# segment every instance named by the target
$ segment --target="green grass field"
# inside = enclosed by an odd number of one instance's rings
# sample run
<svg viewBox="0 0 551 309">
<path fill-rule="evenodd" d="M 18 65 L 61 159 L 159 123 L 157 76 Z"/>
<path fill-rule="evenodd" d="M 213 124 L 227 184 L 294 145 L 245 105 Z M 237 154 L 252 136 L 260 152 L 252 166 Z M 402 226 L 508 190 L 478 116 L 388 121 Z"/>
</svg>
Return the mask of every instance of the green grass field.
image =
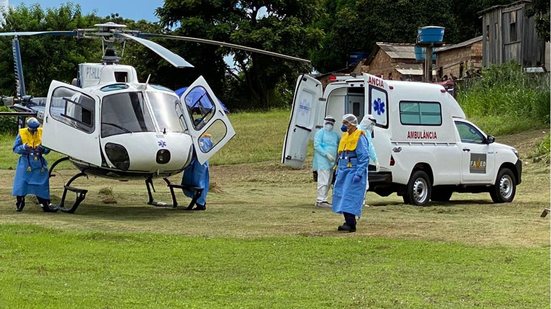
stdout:
<svg viewBox="0 0 551 309">
<path fill-rule="evenodd" d="M 17 159 L 11 152 L 12 137 L 0 138 L 0 259 L 0 308 L 477 308 L 550 308 L 549 218 L 539 218 L 541 211 L 549 205 L 549 164 L 542 161 L 535 163 L 529 158 L 548 131 L 537 130 L 496 138 L 500 142 L 517 146 L 525 163 L 523 181 L 512 204 L 493 204 L 488 194 L 454 194 L 450 203 L 419 207 L 402 204 L 401 198 L 394 195 L 384 198 L 369 192 L 368 204 L 355 234 L 339 234 L 336 229 L 343 219 L 327 210 L 313 207 L 315 188 L 309 169 L 291 170 L 278 163 L 288 116 L 286 110 L 273 112 L 233 114 L 232 119 L 238 135 L 212 161 L 212 187 L 206 212 L 187 212 L 181 209 L 153 208 L 145 204 L 147 197 L 143 181 L 122 182 L 91 177 L 79 179 L 75 185 L 89 189 L 87 198 L 76 214 L 44 213 L 30 200 L 23 213 L 16 213 L 11 193 L 12 169 Z M 51 187 L 54 201 L 59 199 L 63 185 L 75 172 L 67 167 L 52 178 Z M 169 201 L 169 194 L 162 181 L 156 180 L 156 199 Z M 117 204 L 105 204 L 107 195 Z M 180 195 L 181 204 L 189 201 Z"/>
</svg>

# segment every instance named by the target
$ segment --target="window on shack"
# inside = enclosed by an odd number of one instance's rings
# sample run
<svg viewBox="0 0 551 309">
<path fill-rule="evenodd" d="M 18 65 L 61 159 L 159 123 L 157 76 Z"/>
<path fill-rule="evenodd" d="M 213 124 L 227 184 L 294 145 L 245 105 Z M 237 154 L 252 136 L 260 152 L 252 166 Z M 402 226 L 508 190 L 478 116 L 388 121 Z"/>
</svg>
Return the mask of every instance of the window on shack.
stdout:
<svg viewBox="0 0 551 309">
<path fill-rule="evenodd" d="M 441 107 L 440 103 L 436 102 L 426 102 L 404 101 L 399 102 L 400 114 L 400 120 L 403 125 L 415 125 L 438 126 L 442 125 L 442 118 Z"/>
</svg>

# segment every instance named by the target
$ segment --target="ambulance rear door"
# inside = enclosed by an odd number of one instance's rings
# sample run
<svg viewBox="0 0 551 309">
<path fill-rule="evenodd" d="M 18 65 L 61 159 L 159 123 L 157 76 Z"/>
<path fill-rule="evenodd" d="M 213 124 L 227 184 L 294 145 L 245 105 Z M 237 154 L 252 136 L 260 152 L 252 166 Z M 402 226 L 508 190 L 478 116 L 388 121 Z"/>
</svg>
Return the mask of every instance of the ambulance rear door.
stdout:
<svg viewBox="0 0 551 309">
<path fill-rule="evenodd" d="M 314 129 L 316 124 L 317 114 L 323 111 L 322 86 L 321 82 L 308 75 L 305 74 L 299 77 L 295 90 L 292 108 L 292 112 L 282 151 L 282 163 L 293 168 L 302 168 L 303 164 L 306 159 L 308 140 Z"/>
</svg>

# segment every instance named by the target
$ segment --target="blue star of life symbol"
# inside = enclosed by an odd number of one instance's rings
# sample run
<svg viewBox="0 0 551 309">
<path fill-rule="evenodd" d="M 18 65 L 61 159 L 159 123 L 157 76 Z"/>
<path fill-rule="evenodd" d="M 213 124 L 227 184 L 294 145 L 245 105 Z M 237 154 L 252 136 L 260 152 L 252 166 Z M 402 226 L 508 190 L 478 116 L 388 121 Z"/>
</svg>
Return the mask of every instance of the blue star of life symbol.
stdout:
<svg viewBox="0 0 551 309">
<path fill-rule="evenodd" d="M 167 144 L 166 143 L 164 140 L 159 140 L 158 142 L 158 146 L 160 147 L 164 147 L 162 148 L 166 147 Z"/>
<path fill-rule="evenodd" d="M 378 99 L 373 102 L 374 106 L 374 109 L 377 114 L 380 115 L 384 113 L 385 113 L 385 104 L 386 103 L 382 102 L 381 98 L 376 98 Z"/>
</svg>

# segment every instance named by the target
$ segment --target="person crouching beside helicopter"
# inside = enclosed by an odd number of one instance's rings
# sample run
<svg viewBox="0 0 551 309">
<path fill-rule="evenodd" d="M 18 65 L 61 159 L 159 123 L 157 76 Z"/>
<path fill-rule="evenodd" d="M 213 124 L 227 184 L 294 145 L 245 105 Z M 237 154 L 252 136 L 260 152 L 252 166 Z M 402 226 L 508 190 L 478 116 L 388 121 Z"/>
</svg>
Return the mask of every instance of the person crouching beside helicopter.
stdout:
<svg viewBox="0 0 551 309">
<path fill-rule="evenodd" d="M 207 161 L 201 165 L 199 162 L 195 153 L 190 165 L 185 168 L 182 179 L 182 186 L 196 187 L 203 190 L 197 200 L 194 208 L 191 204 L 189 210 L 206 210 L 206 199 L 209 189 L 210 184 L 209 167 L 209 162 Z M 199 140 L 199 147 L 201 151 L 208 152 L 213 147 L 213 143 L 211 139 L 211 135 L 207 133 L 204 133 Z M 196 192 L 185 188 L 183 190 L 185 195 L 192 198 Z"/>
<path fill-rule="evenodd" d="M 20 155 L 17 165 L 13 186 L 12 195 L 16 197 L 16 211 L 21 212 L 25 206 L 25 195 L 32 194 L 36 196 L 44 211 L 49 211 L 50 198 L 49 187 L 49 173 L 46 159 L 42 156 L 50 152 L 50 150 L 42 146 L 42 128 L 39 128 L 40 124 L 36 118 L 32 117 L 26 121 L 27 127 L 20 129 L 13 146 L 13 151 Z"/>
</svg>

